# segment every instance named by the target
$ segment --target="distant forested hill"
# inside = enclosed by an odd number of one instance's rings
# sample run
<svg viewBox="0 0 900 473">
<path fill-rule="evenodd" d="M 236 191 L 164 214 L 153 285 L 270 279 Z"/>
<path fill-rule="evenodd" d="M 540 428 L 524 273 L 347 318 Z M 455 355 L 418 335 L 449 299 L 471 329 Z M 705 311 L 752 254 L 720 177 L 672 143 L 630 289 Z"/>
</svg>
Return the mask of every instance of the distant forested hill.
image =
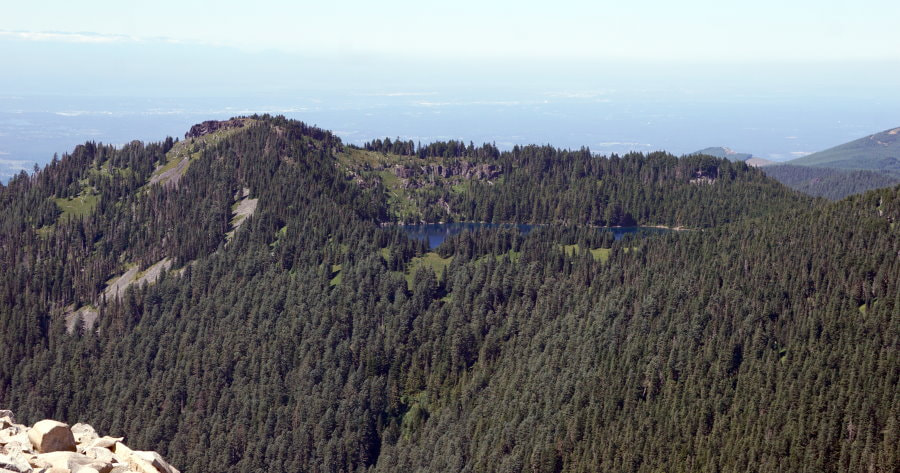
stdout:
<svg viewBox="0 0 900 473">
<path fill-rule="evenodd" d="M 32 176 L 18 175 L 0 192 L 0 407 L 12 406 L 24 424 L 49 417 L 128 437 L 130 447 L 157 451 L 187 472 L 510 471 L 895 471 L 899 468 L 900 290 L 900 187 L 882 189 L 834 203 L 802 196 L 745 164 L 708 157 L 676 158 L 666 154 L 597 157 L 588 152 L 531 146 L 500 152 L 493 147 L 443 141 L 422 146 L 399 140 L 378 140 L 360 148 L 350 147 L 330 132 L 279 117 L 258 116 L 197 125 L 184 139 L 116 147 L 87 143 Z M 457 235 L 432 252 L 390 222 L 451 220 L 548 223 L 526 235 L 505 228 Z M 694 230 L 614 242 L 590 224 L 677 224 Z"/>
<path fill-rule="evenodd" d="M 715 157 L 728 159 L 732 161 L 746 161 L 754 156 L 750 153 L 744 153 L 738 152 L 727 147 L 708 147 L 690 154 L 693 155 L 706 155 Z"/>
<path fill-rule="evenodd" d="M 809 202 L 744 163 L 698 155 L 679 158 L 667 153 L 631 154 L 624 156 L 596 157 L 588 149 L 562 150 L 547 146 L 519 146 L 502 153 L 489 144 L 478 147 L 456 141 L 434 143 L 418 147 L 413 142 L 387 139 L 371 142 L 362 149 L 348 147 L 338 158 L 348 173 L 364 187 L 383 186 L 387 197 L 389 219 L 403 222 L 474 221 L 494 222 L 587 224 L 605 226 L 655 224 L 696 228 L 712 226 L 744 217 L 756 216 Z"/>
<path fill-rule="evenodd" d="M 782 164 L 766 166 L 763 170 L 769 176 L 796 190 L 811 195 L 835 200 L 874 189 L 889 187 L 900 183 L 900 174 L 896 175 L 882 172 L 859 170 L 852 170 Z"/>
<path fill-rule="evenodd" d="M 900 173 L 900 127 L 877 133 L 822 151 L 800 158 L 789 161 L 790 165 L 822 167 L 845 169 L 856 169 L 893 172 Z"/>
</svg>

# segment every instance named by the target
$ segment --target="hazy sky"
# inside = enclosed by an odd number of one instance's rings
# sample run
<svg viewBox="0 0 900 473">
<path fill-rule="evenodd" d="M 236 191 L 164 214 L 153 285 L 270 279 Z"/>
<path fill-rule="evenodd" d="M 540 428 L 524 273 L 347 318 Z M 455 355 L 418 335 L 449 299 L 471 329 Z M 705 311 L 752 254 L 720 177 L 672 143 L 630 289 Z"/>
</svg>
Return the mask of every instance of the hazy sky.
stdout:
<svg viewBox="0 0 900 473">
<path fill-rule="evenodd" d="M 492 141 L 507 147 L 517 143 L 550 143 L 566 147 L 588 146 L 603 153 L 665 149 L 681 154 L 717 144 L 773 159 L 789 159 L 900 125 L 900 2 L 879 0 L 631 1 L 406 1 L 158 0 L 151 2 L 44 0 L 4 2 L 0 19 L 0 178 L 89 139 L 113 143 L 178 136 L 196 121 L 259 112 L 282 114 L 332 129 L 351 143 L 389 135 L 426 141 L 453 138 Z"/>
<path fill-rule="evenodd" d="M 403 0 L 369 1 L 224 0 L 197 2 L 162 0 L 150 2 L 123 2 L 119 0 L 6 2 L 0 22 L 4 35 L 39 40 L 96 42 L 159 41 L 198 43 L 237 47 L 252 51 L 269 50 L 323 54 L 374 54 L 407 57 L 495 58 L 499 57 L 584 60 L 629 58 L 634 60 L 719 62 L 784 61 L 900 60 L 897 22 L 900 17 L 900 2 L 885 0 L 760 0 L 739 2 L 718 0 L 514 1 L 461 0 L 438 2 Z"/>
</svg>

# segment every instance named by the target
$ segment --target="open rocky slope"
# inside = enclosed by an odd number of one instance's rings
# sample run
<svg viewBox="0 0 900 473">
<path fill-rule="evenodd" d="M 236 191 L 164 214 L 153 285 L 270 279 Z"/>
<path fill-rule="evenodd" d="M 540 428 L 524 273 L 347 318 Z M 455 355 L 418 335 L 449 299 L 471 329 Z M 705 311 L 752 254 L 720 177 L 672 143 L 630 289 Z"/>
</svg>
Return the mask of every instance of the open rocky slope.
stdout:
<svg viewBox="0 0 900 473">
<path fill-rule="evenodd" d="M 41 420 L 30 427 L 16 423 L 13 413 L 8 410 L 0 410 L 0 473 L 149 473 L 179 473 L 178 469 L 168 464 L 157 452 L 132 450 L 123 443 L 124 437 L 99 436 L 92 426 L 81 423 L 72 426 L 53 420 Z"/>
</svg>

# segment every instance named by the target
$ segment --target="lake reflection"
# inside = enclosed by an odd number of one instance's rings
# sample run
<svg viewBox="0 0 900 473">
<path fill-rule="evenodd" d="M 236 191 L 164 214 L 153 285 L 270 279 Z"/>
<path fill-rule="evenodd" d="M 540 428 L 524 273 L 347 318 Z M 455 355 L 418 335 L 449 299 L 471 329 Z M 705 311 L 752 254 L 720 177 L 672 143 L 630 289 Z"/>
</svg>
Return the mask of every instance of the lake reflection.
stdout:
<svg viewBox="0 0 900 473">
<path fill-rule="evenodd" d="M 526 234 L 540 225 L 518 224 L 504 224 L 463 222 L 461 223 L 404 225 L 400 226 L 409 237 L 428 242 L 429 248 L 433 249 L 440 245 L 447 237 L 467 231 L 490 228 L 517 228 L 521 233 Z M 640 232 L 657 233 L 670 231 L 666 229 L 651 227 L 597 227 L 598 231 L 612 231 L 616 241 L 627 235 Z"/>
</svg>

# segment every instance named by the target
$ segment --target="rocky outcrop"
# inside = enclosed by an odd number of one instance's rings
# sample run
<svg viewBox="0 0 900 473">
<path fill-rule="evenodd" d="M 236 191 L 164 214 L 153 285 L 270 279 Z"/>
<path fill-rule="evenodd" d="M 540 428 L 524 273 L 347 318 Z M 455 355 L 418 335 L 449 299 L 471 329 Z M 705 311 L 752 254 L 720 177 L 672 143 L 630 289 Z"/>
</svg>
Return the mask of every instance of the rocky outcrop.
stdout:
<svg viewBox="0 0 900 473">
<path fill-rule="evenodd" d="M 486 180 L 490 180 L 495 179 L 501 175 L 501 171 L 498 166 L 491 164 L 482 164 L 470 163 L 466 161 L 457 161 L 457 162 L 446 164 L 436 164 L 421 166 L 417 166 L 395 165 L 392 170 L 397 177 L 403 179 L 410 179 L 419 176 L 435 176 L 445 178 L 457 176 L 467 179 Z"/>
<path fill-rule="evenodd" d="M 711 169 L 701 169 L 694 172 L 694 177 L 688 181 L 692 184 L 696 184 L 700 185 L 705 184 L 712 184 L 716 182 L 719 175 L 718 168 L 713 168 Z"/>
<path fill-rule="evenodd" d="M 185 139 L 198 137 L 215 132 L 221 129 L 232 128 L 240 128 L 244 126 L 244 122 L 242 119 L 234 118 L 233 119 L 221 121 L 213 120 L 203 122 L 192 126 L 189 131 L 185 135 Z"/>
<path fill-rule="evenodd" d="M 16 424 L 13 412 L 0 409 L 0 473 L 180 473 L 178 469 L 169 464 L 156 452 L 132 450 L 123 443 L 124 437 L 99 436 L 92 426 L 81 423 L 72 426 L 52 420 L 41 420 L 31 427 Z"/>
</svg>

